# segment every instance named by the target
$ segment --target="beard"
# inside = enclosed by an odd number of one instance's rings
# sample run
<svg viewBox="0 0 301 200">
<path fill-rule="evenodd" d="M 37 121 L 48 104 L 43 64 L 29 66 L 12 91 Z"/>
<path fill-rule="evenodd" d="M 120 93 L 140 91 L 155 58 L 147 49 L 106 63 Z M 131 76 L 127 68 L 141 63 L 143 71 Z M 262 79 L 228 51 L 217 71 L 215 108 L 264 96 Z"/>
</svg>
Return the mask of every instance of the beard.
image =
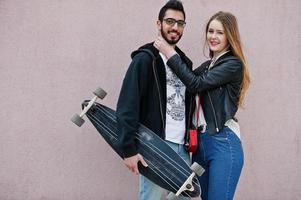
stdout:
<svg viewBox="0 0 301 200">
<path fill-rule="evenodd" d="M 176 31 L 171 30 L 173 31 L 167 31 L 167 33 L 163 31 L 163 27 L 161 27 L 161 34 L 164 39 L 165 39 L 168 44 L 173 45 L 175 45 L 181 38 L 182 36 L 183 35 L 178 32 Z M 173 32 L 177 34 L 178 36 L 178 38 L 176 39 L 169 39 L 168 40 L 167 35 L 170 33 Z"/>
</svg>

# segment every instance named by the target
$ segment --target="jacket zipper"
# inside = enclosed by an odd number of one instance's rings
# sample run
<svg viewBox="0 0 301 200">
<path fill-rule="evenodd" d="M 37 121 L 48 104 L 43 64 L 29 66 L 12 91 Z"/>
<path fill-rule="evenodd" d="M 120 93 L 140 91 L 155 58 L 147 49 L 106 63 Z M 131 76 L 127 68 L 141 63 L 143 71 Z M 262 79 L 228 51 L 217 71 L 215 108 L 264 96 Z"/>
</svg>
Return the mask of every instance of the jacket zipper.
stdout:
<svg viewBox="0 0 301 200">
<path fill-rule="evenodd" d="M 163 122 L 163 129 L 164 133 L 163 137 L 165 140 L 165 124 L 163 112 L 162 108 L 162 104 L 161 93 L 159 88 L 159 84 L 157 74 L 157 72 L 155 68 L 155 61 L 153 60 L 152 66 L 153 68 L 155 79 L 158 92 L 159 98 L 160 109 L 162 124 Z"/>
<path fill-rule="evenodd" d="M 207 94 L 209 98 L 210 103 L 213 111 L 214 119 L 217 133 L 218 131 L 219 133 L 219 128 L 218 127 L 216 114 L 215 109 L 213 105 L 211 97 L 209 92 L 207 89 Z M 209 71 L 210 69 L 210 65 L 208 65 L 207 67 L 206 65 L 206 69 L 205 72 Z M 215 65 L 211 66 L 214 67 L 214 66 Z"/>
<path fill-rule="evenodd" d="M 215 121 L 216 131 L 219 132 L 219 127 L 218 129 L 216 114 L 215 109 L 212 102 L 211 97 L 209 93 L 209 91 L 207 91 L 207 92 L 211 106 L 213 110 L 214 117 Z"/>
</svg>

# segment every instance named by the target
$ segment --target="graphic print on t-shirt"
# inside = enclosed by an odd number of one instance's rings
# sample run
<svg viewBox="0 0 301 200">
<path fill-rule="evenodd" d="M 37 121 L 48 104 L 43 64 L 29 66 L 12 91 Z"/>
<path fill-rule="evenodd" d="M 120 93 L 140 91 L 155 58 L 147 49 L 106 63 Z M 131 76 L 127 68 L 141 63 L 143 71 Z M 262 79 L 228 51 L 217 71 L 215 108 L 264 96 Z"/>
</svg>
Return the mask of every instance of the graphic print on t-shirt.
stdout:
<svg viewBox="0 0 301 200">
<path fill-rule="evenodd" d="M 179 79 L 171 70 L 168 66 L 166 69 L 167 89 L 167 114 L 170 115 L 173 120 L 177 121 L 181 121 L 184 119 L 185 115 L 185 96 L 184 98 L 185 92 L 185 87 L 184 85 Z"/>
</svg>

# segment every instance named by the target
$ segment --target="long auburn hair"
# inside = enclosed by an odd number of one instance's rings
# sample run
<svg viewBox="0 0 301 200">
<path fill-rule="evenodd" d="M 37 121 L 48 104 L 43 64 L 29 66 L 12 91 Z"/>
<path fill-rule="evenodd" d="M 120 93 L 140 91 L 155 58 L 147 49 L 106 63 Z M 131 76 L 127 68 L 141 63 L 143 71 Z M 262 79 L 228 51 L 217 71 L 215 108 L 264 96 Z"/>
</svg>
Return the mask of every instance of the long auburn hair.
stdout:
<svg viewBox="0 0 301 200">
<path fill-rule="evenodd" d="M 247 89 L 248 89 L 251 81 L 250 82 L 250 77 L 248 67 L 248 65 L 243 52 L 242 47 L 239 31 L 237 22 L 236 17 L 232 14 L 228 12 L 219 11 L 219 12 L 212 16 L 209 20 L 206 26 L 206 36 L 208 31 L 209 25 L 213 20 L 217 20 L 222 23 L 222 24 L 224 28 L 225 34 L 230 46 L 229 49 L 232 53 L 242 61 L 243 67 L 243 78 L 240 89 L 240 94 L 238 104 L 239 107 L 243 107 Z M 211 59 L 213 57 L 213 53 L 210 49 L 209 51 L 209 55 Z"/>
</svg>

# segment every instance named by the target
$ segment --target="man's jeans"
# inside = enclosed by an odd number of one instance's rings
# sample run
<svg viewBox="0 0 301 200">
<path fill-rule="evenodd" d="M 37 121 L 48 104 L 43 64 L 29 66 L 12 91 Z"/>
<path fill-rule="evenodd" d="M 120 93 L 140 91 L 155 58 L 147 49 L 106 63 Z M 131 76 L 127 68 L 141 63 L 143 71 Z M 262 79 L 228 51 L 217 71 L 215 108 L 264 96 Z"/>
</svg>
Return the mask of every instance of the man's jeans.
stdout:
<svg viewBox="0 0 301 200">
<path fill-rule="evenodd" d="M 218 133 L 214 135 L 210 135 L 206 132 L 202 134 L 199 134 L 199 147 L 197 152 L 193 155 L 192 160 L 199 163 L 205 170 L 204 174 L 199 178 L 200 183 L 202 192 L 202 200 L 232 200 L 234 195 L 235 191 L 241 172 L 243 165 L 244 158 L 242 146 L 241 141 L 233 131 L 227 127 L 225 127 Z"/>
<path fill-rule="evenodd" d="M 140 174 L 140 179 L 139 196 L 139 200 L 160 200 L 162 195 L 162 194 L 166 194 L 166 191 L 162 188 L 152 182 L 148 179 L 141 175 Z M 189 166 L 190 166 L 190 158 L 188 152 L 185 150 L 183 145 L 182 144 L 178 144 L 167 141 L 165 141 L 168 145 L 184 159 Z M 181 200 L 188 200 L 191 198 L 186 198 L 182 197 Z"/>
</svg>

